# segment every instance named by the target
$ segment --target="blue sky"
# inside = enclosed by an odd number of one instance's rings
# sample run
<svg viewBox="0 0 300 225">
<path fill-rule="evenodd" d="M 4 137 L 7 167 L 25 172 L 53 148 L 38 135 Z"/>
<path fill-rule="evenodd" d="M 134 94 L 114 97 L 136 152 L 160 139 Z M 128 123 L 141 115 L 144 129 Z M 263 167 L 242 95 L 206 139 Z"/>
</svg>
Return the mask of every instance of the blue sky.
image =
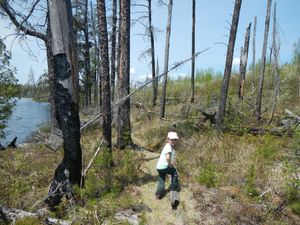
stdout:
<svg viewBox="0 0 300 225">
<path fill-rule="evenodd" d="M 218 42 L 228 43 L 229 27 L 226 21 L 231 22 L 231 15 L 233 11 L 234 4 L 234 0 L 197 0 L 196 7 L 196 51 L 200 51 L 209 47 L 211 47 L 208 51 L 200 55 L 196 60 L 196 69 L 206 69 L 210 68 L 223 73 L 225 62 L 226 46 L 222 44 L 214 44 Z M 192 0 L 174 0 L 171 36 L 169 65 L 180 61 L 190 57 L 191 53 L 191 12 Z M 290 62 L 292 56 L 293 50 L 292 46 L 300 36 L 300 31 L 298 21 L 300 21 L 300 0 L 277 0 L 277 19 L 279 24 L 281 45 L 280 54 L 280 63 Z M 32 57 L 24 50 L 25 42 L 23 42 L 23 49 L 18 39 L 15 40 L 13 36 L 8 36 L 6 39 L 7 46 L 12 52 L 12 64 L 17 67 L 17 77 L 21 83 L 26 83 L 30 68 L 34 71 L 36 80 L 47 68 L 45 53 L 43 46 L 34 38 L 27 38 L 28 45 L 36 55 Z M 256 59 L 259 59 L 261 56 L 267 0 L 243 0 L 241 10 L 237 36 L 234 54 L 234 61 L 237 65 L 240 52 L 240 47 L 243 45 L 246 28 L 250 22 L 253 22 L 254 16 L 257 16 L 256 49 Z M 140 81 L 144 81 L 148 74 L 150 78 L 151 69 L 149 64 L 150 58 L 139 60 L 140 54 L 150 46 L 149 42 L 139 34 L 144 33 L 144 28 L 137 24 L 132 27 L 131 34 L 131 80 Z M 165 42 L 165 30 L 167 18 L 167 7 L 158 7 L 157 2 L 153 0 L 153 25 L 161 31 L 156 34 L 155 51 L 159 61 L 161 74 L 163 67 L 163 58 Z M 190 63 L 186 64 L 170 74 L 173 77 L 190 74 Z M 0 21 L 1 33 L 2 38 L 9 34 L 13 33 L 14 29 L 6 29 L 7 23 Z M 252 62 L 252 39 L 250 39 L 249 59 L 248 64 Z M 271 43 L 272 20 L 271 19 L 269 38 L 269 43 Z M 132 0 L 133 3 L 142 3 L 145 1 L 139 0 Z M 136 18 L 136 14 L 131 17 Z M 233 68 L 237 68 L 236 64 Z"/>
</svg>

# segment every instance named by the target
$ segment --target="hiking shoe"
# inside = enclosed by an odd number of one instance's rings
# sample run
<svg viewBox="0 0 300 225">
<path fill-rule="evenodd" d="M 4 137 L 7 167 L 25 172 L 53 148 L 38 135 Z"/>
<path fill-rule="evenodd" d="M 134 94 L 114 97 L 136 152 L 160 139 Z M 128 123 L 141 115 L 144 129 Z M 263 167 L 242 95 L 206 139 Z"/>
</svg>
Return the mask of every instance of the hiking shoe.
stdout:
<svg viewBox="0 0 300 225">
<path fill-rule="evenodd" d="M 161 198 L 162 200 L 162 196 L 157 194 L 155 195 L 156 199 L 160 200 Z"/>
</svg>

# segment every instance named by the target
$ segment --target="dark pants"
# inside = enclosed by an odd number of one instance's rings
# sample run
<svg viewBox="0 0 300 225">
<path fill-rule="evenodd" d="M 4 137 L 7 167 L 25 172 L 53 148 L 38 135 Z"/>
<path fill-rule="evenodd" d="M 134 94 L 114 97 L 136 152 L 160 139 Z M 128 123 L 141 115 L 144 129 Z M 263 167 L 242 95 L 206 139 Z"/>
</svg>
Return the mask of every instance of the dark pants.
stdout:
<svg viewBox="0 0 300 225">
<path fill-rule="evenodd" d="M 168 168 L 160 170 L 157 170 L 159 174 L 158 183 L 156 194 L 157 197 L 163 197 L 164 194 L 165 184 L 166 175 L 169 174 L 172 176 L 171 184 L 170 189 L 170 191 L 179 191 L 179 185 L 178 174 L 176 168 L 172 167 L 168 167 Z"/>
</svg>

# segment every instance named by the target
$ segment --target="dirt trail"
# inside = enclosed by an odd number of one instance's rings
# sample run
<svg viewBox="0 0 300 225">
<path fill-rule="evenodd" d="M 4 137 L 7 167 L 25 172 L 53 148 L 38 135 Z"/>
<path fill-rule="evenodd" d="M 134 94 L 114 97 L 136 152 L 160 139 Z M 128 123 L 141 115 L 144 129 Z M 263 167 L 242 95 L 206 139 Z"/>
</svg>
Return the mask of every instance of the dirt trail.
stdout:
<svg viewBox="0 0 300 225">
<path fill-rule="evenodd" d="M 158 224 L 162 225 L 166 224 L 171 225 L 196 224 L 197 218 L 200 216 L 196 214 L 194 209 L 195 203 L 192 197 L 192 193 L 190 192 L 188 187 L 181 183 L 180 204 L 176 210 L 172 210 L 169 193 L 168 190 L 163 199 L 159 200 L 155 199 L 155 193 L 157 185 L 157 176 L 156 165 L 159 155 L 158 153 L 153 153 L 145 151 L 144 154 L 144 162 L 141 167 L 144 174 L 144 176 L 141 182 L 142 185 L 138 187 L 138 190 L 141 195 L 141 201 L 152 209 L 152 212 L 146 212 L 146 216 L 147 224 Z M 170 179 L 166 178 L 166 188 L 168 188 L 170 183 Z"/>
</svg>

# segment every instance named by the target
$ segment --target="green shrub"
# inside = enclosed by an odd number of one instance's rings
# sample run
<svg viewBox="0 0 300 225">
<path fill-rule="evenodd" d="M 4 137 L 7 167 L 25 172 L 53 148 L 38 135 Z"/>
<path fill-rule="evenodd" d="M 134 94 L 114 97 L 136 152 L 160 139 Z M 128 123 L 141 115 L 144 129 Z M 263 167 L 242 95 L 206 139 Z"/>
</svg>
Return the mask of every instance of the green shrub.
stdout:
<svg viewBox="0 0 300 225">
<path fill-rule="evenodd" d="M 257 196 L 258 194 L 258 192 L 255 186 L 256 180 L 256 173 L 254 165 L 251 165 L 250 169 L 246 178 L 246 180 L 245 187 L 244 187 L 247 194 L 251 196 Z"/>
<path fill-rule="evenodd" d="M 208 188 L 215 187 L 216 187 L 217 179 L 215 166 L 212 161 L 209 161 L 205 162 L 202 170 L 199 175 L 198 174 L 197 181 L 201 184 L 207 186 Z"/>
</svg>

